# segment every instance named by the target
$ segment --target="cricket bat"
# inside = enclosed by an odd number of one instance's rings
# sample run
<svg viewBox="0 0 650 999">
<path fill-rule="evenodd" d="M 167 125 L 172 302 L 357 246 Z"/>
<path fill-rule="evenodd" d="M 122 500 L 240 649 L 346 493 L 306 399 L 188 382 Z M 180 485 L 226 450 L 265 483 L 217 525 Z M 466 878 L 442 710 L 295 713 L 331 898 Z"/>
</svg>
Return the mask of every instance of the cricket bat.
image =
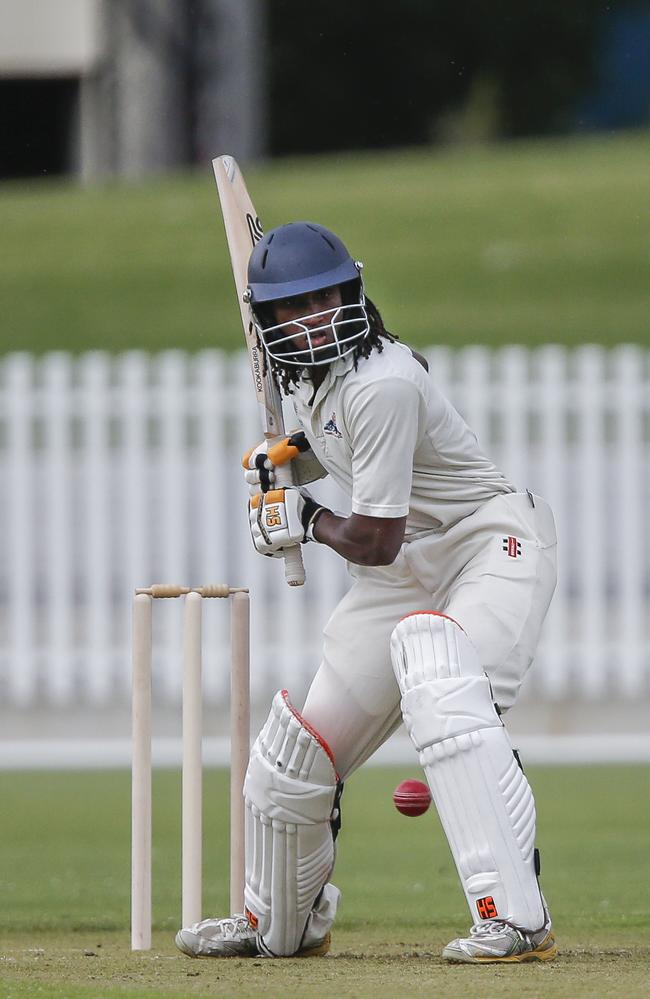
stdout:
<svg viewBox="0 0 650 999">
<path fill-rule="evenodd" d="M 212 164 L 218 191 L 244 333 L 250 361 L 254 387 L 264 436 L 271 445 L 283 439 L 285 431 L 280 392 L 269 369 L 264 373 L 262 352 L 258 344 L 250 306 L 244 298 L 247 282 L 247 266 L 252 249 L 262 237 L 263 229 L 248 192 L 240 169 L 233 156 L 223 155 L 213 159 Z M 286 550 L 284 557 L 286 582 L 292 587 L 304 584 L 305 575 L 300 544 Z M 290 462 L 276 465 L 275 476 L 278 487 L 293 485 Z"/>
</svg>

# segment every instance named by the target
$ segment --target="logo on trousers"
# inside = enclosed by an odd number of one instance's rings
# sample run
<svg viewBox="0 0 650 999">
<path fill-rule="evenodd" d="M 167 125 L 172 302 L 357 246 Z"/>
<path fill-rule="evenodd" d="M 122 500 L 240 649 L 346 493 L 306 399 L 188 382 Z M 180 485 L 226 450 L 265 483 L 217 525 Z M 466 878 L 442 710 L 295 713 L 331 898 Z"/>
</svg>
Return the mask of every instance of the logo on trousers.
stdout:
<svg viewBox="0 0 650 999">
<path fill-rule="evenodd" d="M 513 536 L 507 536 L 502 539 L 502 550 L 510 557 L 515 559 L 522 556 L 521 541 Z"/>
</svg>

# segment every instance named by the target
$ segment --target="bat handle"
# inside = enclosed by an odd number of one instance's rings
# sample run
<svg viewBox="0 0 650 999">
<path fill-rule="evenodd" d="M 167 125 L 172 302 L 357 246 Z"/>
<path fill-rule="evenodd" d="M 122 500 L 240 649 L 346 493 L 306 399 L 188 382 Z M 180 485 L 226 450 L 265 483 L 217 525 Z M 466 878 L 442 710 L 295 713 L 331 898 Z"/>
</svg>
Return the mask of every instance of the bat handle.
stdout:
<svg viewBox="0 0 650 999">
<path fill-rule="evenodd" d="M 302 557 L 301 546 L 298 544 L 287 550 L 284 555 L 285 575 L 286 582 L 290 586 L 300 586 L 304 584 L 305 580 L 305 571 Z"/>
<path fill-rule="evenodd" d="M 301 545 L 299 544 L 287 549 L 284 555 L 285 579 L 289 586 L 302 586 L 305 582 L 305 572 L 302 555 Z M 291 461 L 284 465 L 276 466 L 275 470 L 276 484 L 279 486 L 288 486 L 293 485 L 293 478 L 291 470 Z"/>
</svg>

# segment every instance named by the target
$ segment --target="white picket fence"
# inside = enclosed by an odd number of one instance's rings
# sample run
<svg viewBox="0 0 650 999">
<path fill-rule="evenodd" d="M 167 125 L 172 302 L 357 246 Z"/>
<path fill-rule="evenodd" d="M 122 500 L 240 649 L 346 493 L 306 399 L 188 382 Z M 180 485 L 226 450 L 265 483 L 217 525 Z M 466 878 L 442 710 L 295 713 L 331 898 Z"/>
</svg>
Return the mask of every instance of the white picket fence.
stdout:
<svg viewBox="0 0 650 999">
<path fill-rule="evenodd" d="M 259 700 L 281 684 L 302 692 L 317 665 L 322 625 L 348 583 L 342 562 L 328 550 L 306 547 L 308 583 L 302 590 L 285 587 L 280 564 L 256 557 L 249 543 L 239 457 L 260 435 L 245 357 L 208 351 L 194 355 L 171 351 L 152 357 L 141 353 L 31 356 L 13 353 L 0 362 L 0 694 L 3 704 L 19 707 L 124 705 L 129 698 L 131 597 L 134 587 L 160 581 L 248 584 L 252 597 L 253 694 Z M 650 686 L 650 534 L 650 351 L 626 345 L 609 350 L 587 345 L 573 351 L 560 347 L 449 350 L 437 347 L 428 352 L 432 373 L 477 433 L 484 448 L 516 483 L 546 496 L 555 509 L 560 541 L 560 581 L 526 696 L 553 700 L 571 695 L 592 702 L 616 694 L 631 700 L 648 694 Z M 156 695 L 162 701 L 177 703 L 180 693 L 180 609 L 176 601 L 156 606 Z M 213 703 L 224 697 L 228 679 L 228 615 L 222 601 L 215 601 L 205 610 L 206 698 Z M 327 484 L 319 494 L 340 508 L 344 502 Z"/>
</svg>

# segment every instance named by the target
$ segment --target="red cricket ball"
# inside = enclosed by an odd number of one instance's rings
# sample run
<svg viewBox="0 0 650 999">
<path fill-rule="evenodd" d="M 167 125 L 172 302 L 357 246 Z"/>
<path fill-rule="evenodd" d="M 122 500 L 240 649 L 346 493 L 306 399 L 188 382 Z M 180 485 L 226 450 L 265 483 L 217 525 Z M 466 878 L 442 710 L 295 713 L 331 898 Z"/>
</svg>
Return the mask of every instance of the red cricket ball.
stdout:
<svg viewBox="0 0 650 999">
<path fill-rule="evenodd" d="M 424 814 L 429 808 L 431 801 L 431 794 L 427 785 L 421 781 L 413 779 L 408 779 L 401 782 L 396 788 L 393 794 L 393 801 L 398 811 L 403 814 L 412 817 Z"/>
</svg>

